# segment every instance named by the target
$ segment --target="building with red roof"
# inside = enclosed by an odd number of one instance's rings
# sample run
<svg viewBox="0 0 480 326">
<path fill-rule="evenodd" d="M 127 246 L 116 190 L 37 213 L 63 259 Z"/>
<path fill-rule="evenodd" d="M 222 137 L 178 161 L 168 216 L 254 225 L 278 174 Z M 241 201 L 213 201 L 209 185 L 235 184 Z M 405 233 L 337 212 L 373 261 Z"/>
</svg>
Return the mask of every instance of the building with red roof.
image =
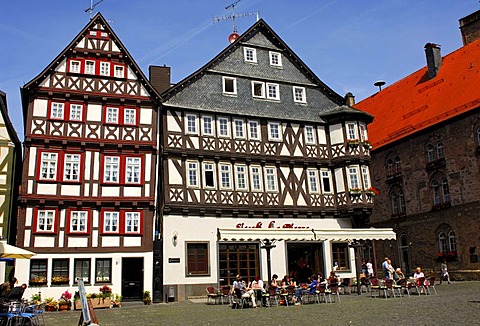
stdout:
<svg viewBox="0 0 480 326">
<path fill-rule="evenodd" d="M 478 255 L 480 251 L 480 238 L 478 234 L 480 222 L 480 24 L 480 10 L 459 20 L 463 43 L 462 48 L 442 57 L 439 45 L 431 43 L 425 44 L 426 66 L 356 104 L 355 107 L 374 116 L 374 121 L 369 126 L 369 139 L 373 146 L 372 155 L 372 183 L 380 192 L 375 201 L 375 210 L 370 219 L 371 226 L 392 226 L 397 234 L 397 246 L 388 241 L 377 246 L 378 254 L 394 258 L 394 264 L 404 268 L 408 273 L 417 266 L 438 271 L 442 260 L 447 259 L 451 275 L 456 279 L 480 279 Z"/>
</svg>

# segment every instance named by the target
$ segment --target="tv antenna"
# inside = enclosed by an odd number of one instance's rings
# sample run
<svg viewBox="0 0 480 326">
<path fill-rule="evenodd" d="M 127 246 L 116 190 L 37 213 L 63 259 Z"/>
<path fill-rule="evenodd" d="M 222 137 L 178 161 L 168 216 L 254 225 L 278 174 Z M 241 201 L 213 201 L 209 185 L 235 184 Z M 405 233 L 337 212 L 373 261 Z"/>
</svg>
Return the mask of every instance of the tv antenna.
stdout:
<svg viewBox="0 0 480 326">
<path fill-rule="evenodd" d="M 102 2 L 105 0 L 100 0 L 95 3 L 93 3 L 93 0 L 90 0 L 90 7 L 86 9 L 85 8 L 85 12 L 89 12 L 90 17 L 90 21 L 93 17 L 93 9 Z"/>
<path fill-rule="evenodd" d="M 229 39 L 230 43 L 233 43 L 239 36 L 238 31 L 237 33 L 236 18 L 237 18 L 249 16 L 256 15 L 257 19 L 258 22 L 259 18 L 259 11 L 255 12 L 241 13 L 235 14 L 235 8 L 237 5 L 241 0 L 238 0 L 224 8 L 227 10 L 232 10 L 232 14 L 230 15 L 223 16 L 217 17 L 213 17 L 213 23 L 215 23 L 226 20 L 232 20 L 233 26 L 233 32 L 234 33 L 230 34 Z"/>
</svg>

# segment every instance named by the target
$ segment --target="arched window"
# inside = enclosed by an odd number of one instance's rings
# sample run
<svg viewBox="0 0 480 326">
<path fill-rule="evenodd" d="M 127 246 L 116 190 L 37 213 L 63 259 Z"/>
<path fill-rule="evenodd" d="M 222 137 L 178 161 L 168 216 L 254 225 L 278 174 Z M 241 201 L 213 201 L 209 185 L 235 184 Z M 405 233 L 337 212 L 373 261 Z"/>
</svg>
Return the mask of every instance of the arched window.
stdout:
<svg viewBox="0 0 480 326">
<path fill-rule="evenodd" d="M 395 157 L 394 162 L 394 172 L 396 173 L 400 173 L 401 171 L 400 163 L 400 159 L 397 155 L 397 157 Z"/>
<path fill-rule="evenodd" d="M 406 271 L 410 271 L 409 262 L 409 245 L 406 234 L 402 233 L 400 236 L 399 248 L 400 254 L 400 262 L 402 270 Z"/>
<path fill-rule="evenodd" d="M 448 180 L 445 178 L 443 178 L 442 181 L 442 187 L 443 201 L 444 203 L 448 203 L 450 202 L 450 198 L 449 189 Z"/>
<path fill-rule="evenodd" d="M 477 145 L 480 146 L 480 128 L 479 126 L 476 130 Z"/>
<path fill-rule="evenodd" d="M 393 161 L 390 159 L 388 159 L 386 163 L 387 176 L 388 175 L 393 175 L 394 173 L 393 165 Z"/>
<path fill-rule="evenodd" d="M 398 197 L 399 199 L 399 208 L 400 214 L 405 214 L 406 212 L 405 198 L 404 195 L 403 191 L 399 191 Z"/>
<path fill-rule="evenodd" d="M 456 243 L 456 239 L 455 232 L 452 230 L 451 229 L 448 233 L 448 243 L 449 251 L 452 252 L 456 252 L 457 250 Z"/>
<path fill-rule="evenodd" d="M 397 215 L 399 214 L 398 197 L 396 192 L 392 192 L 391 195 L 392 214 L 393 215 Z"/>
<path fill-rule="evenodd" d="M 427 162 L 433 162 L 435 160 L 434 149 L 433 145 L 429 144 L 428 144 L 426 148 Z"/>
<path fill-rule="evenodd" d="M 444 232 L 440 232 L 438 235 L 439 252 L 446 254 L 448 250 L 447 244 L 447 240 Z"/>
<path fill-rule="evenodd" d="M 431 184 L 433 199 L 434 206 L 435 205 L 437 205 L 441 204 L 440 189 L 438 182 L 435 179 Z"/>
<path fill-rule="evenodd" d="M 437 158 L 438 159 L 444 158 L 444 149 L 443 144 L 442 142 L 438 142 L 436 146 Z"/>
</svg>

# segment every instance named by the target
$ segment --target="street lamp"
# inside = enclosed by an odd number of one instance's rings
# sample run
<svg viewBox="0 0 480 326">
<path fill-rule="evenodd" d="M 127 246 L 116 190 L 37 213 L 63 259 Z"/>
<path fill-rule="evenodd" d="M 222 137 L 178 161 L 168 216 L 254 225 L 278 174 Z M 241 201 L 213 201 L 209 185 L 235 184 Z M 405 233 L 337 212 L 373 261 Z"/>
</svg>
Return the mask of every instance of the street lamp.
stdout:
<svg viewBox="0 0 480 326">
<path fill-rule="evenodd" d="M 276 247 L 277 246 L 273 244 L 277 241 L 275 240 L 271 241 L 270 239 L 265 239 L 262 241 L 261 239 L 262 246 L 259 248 L 267 250 L 266 251 L 267 257 L 267 266 L 268 278 L 268 282 L 270 282 L 271 278 L 271 257 L 270 253 L 271 249 Z"/>
<path fill-rule="evenodd" d="M 359 275 L 359 251 L 358 249 L 364 246 L 363 240 L 362 242 L 361 242 L 354 239 L 349 243 L 349 247 L 353 248 L 354 249 L 355 257 L 355 267 L 356 271 L 357 287 L 357 294 L 360 295 L 361 293 L 361 281 Z"/>
</svg>

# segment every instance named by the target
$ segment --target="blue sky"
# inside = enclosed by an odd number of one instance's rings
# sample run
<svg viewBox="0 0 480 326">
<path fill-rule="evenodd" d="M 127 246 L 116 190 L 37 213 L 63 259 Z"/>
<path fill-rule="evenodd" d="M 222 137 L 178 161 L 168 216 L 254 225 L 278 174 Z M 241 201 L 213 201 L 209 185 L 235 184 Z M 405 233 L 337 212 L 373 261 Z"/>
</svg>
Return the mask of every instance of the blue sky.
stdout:
<svg viewBox="0 0 480 326">
<path fill-rule="evenodd" d="M 377 91 L 373 84 L 376 80 L 385 80 L 388 85 L 406 76 L 425 65 L 424 45 L 429 42 L 440 44 L 443 56 L 462 46 L 458 20 L 480 9 L 479 1 L 473 0 L 250 0 L 241 0 L 236 7 L 236 13 L 247 13 L 259 11 L 260 15 L 321 80 L 342 96 L 349 92 L 355 94 L 357 102 Z M 93 11 L 102 13 L 143 71 L 148 76 L 148 65 L 166 65 L 172 67 L 172 82 L 176 83 L 204 65 L 228 45 L 227 37 L 232 31 L 231 20 L 212 24 L 212 18 L 232 14 L 224 8 L 236 0 L 104 0 Z M 0 90 L 7 93 L 9 113 L 19 136 L 23 141 L 23 122 L 19 88 L 39 74 L 68 44 L 89 21 L 89 15 L 84 10 L 90 6 L 90 0 L 5 0 L 1 2 L 2 18 L 0 22 L 1 43 L 0 60 Z M 255 22 L 256 16 L 237 18 L 237 26 L 239 35 Z"/>
</svg>

